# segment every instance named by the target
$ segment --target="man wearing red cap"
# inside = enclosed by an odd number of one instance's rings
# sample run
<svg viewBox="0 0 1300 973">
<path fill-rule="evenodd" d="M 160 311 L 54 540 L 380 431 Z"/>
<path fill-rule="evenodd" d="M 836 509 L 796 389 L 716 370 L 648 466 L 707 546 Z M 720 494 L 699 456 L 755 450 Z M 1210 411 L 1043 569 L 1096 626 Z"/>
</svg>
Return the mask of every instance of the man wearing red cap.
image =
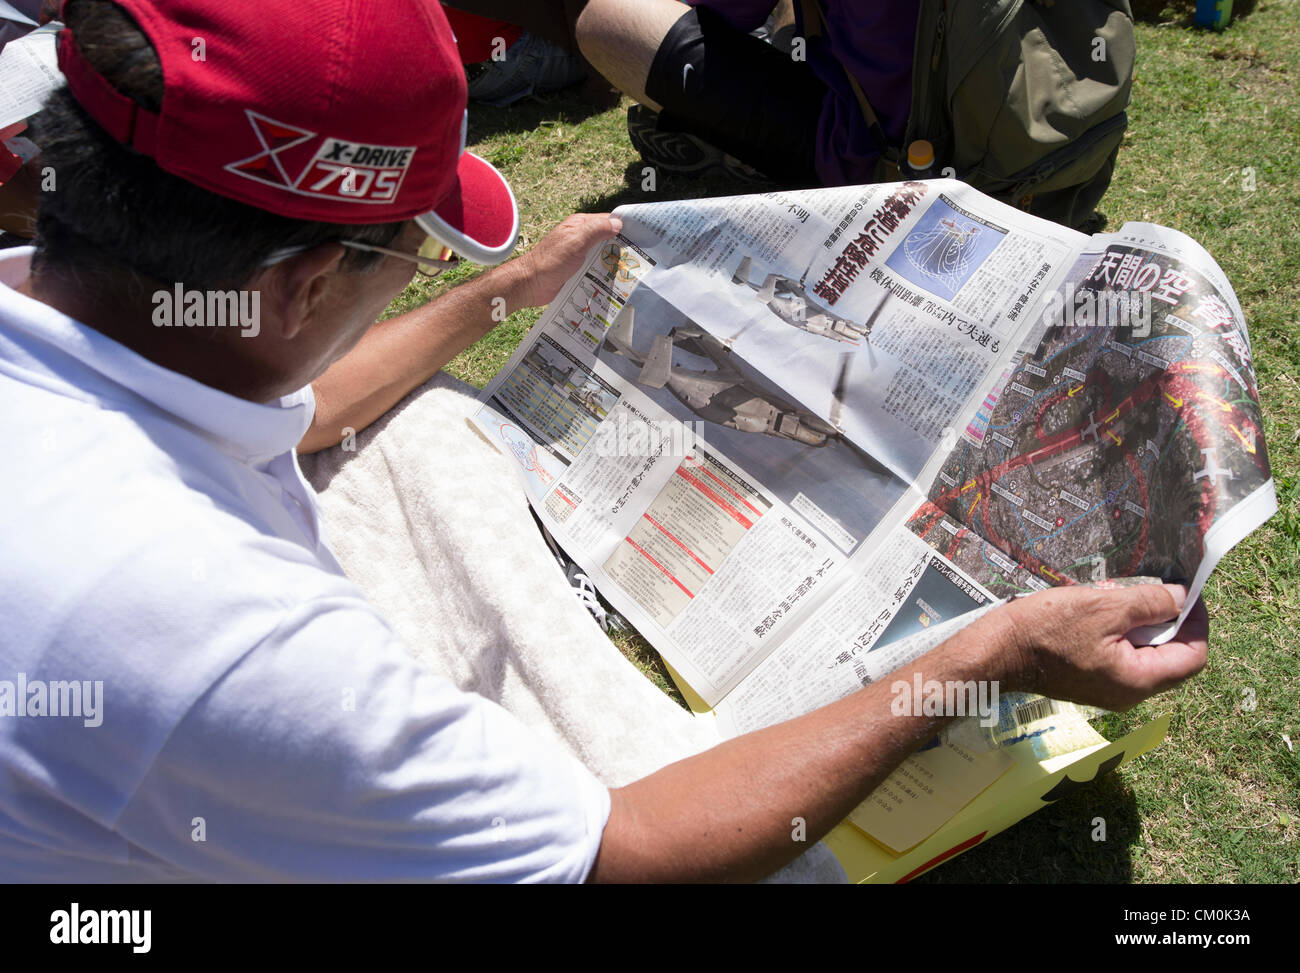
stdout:
<svg viewBox="0 0 1300 973">
<path fill-rule="evenodd" d="M 434 1 L 379 5 L 274 0 L 69 0 L 59 54 L 68 82 L 42 112 L 39 139 L 60 186 L 41 200 L 37 246 L 0 257 L 0 420 L 12 466 L 0 490 L 0 875 L 19 881 L 750 879 L 772 872 L 807 846 L 791 841 L 791 819 L 802 818 L 811 837 L 825 833 L 944 722 L 943 717 L 896 718 L 880 684 L 802 718 L 735 740 L 615 791 L 495 705 L 423 670 L 339 567 L 322 536 L 314 497 L 296 468 L 294 446 L 336 442 L 347 425 L 360 430 L 491 326 L 492 296 L 514 307 L 548 302 L 588 249 L 616 228 L 606 215 L 572 219 L 526 255 L 417 311 L 371 326 L 419 265 L 438 270 L 453 252 L 487 264 L 503 260 L 514 247 L 518 217 L 507 186 L 488 164 L 464 151 L 465 84 L 446 23 Z M 982 679 L 1121 709 L 1194 673 L 1205 661 L 1205 612 L 1195 611 L 1177 642 L 1135 650 L 1122 633 L 1177 613 L 1181 589 L 1150 586 L 1112 591 L 1052 591 L 990 613 L 914 665 L 928 679 Z"/>
</svg>

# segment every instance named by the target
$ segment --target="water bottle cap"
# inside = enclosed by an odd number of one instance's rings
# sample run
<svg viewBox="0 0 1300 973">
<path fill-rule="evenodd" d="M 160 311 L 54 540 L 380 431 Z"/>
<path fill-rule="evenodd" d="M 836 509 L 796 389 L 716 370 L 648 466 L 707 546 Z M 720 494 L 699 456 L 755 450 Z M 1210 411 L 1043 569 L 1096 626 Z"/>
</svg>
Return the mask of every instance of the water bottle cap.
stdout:
<svg viewBox="0 0 1300 973">
<path fill-rule="evenodd" d="M 926 169 L 934 163 L 934 153 L 932 144 L 928 140 L 920 139 L 912 142 L 908 149 L 908 163 L 914 169 Z"/>
</svg>

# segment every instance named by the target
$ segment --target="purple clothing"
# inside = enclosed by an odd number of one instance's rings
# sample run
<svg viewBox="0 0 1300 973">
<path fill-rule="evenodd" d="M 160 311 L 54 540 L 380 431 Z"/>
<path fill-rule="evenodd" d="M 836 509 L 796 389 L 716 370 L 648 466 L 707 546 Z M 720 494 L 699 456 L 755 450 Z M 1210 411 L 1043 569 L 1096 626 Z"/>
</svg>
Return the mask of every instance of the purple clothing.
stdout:
<svg viewBox="0 0 1300 973">
<path fill-rule="evenodd" d="M 822 104 L 816 151 L 816 169 L 824 185 L 846 185 L 872 181 L 878 150 L 844 70 L 848 68 L 866 93 L 891 143 L 901 146 L 910 110 L 912 65 L 920 0 L 821 0 L 827 24 L 821 50 L 809 50 L 809 66 L 829 90 Z M 734 28 L 747 33 L 763 24 L 775 5 L 774 0 L 685 0 L 691 6 L 705 6 L 720 15 Z M 796 0 L 794 7 L 802 32 L 802 5 Z"/>
</svg>

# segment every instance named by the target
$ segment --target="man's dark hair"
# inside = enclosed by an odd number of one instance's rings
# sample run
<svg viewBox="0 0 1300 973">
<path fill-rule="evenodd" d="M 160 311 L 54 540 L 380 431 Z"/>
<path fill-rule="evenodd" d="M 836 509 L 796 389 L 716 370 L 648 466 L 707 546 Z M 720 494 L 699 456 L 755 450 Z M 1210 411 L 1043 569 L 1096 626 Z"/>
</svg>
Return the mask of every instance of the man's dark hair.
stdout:
<svg viewBox="0 0 1300 973">
<path fill-rule="evenodd" d="M 31 124 L 43 165 L 53 168 L 57 188 L 42 192 L 37 223 L 37 250 L 33 266 L 38 272 L 65 270 L 83 276 L 131 271 L 158 282 L 182 282 L 191 289 L 228 289 L 243 286 L 275 249 L 312 246 L 345 238 L 387 247 L 399 234 L 404 223 L 343 225 L 293 220 L 209 192 L 161 169 L 151 159 L 123 146 L 105 132 L 64 87 L 55 92 Z M 162 102 L 163 80 L 159 57 L 145 34 L 124 10 L 108 0 L 73 0 L 66 12 L 66 21 L 88 61 L 116 90 L 156 113 Z M 377 261 L 374 254 L 348 249 L 343 266 L 361 271 Z"/>
</svg>

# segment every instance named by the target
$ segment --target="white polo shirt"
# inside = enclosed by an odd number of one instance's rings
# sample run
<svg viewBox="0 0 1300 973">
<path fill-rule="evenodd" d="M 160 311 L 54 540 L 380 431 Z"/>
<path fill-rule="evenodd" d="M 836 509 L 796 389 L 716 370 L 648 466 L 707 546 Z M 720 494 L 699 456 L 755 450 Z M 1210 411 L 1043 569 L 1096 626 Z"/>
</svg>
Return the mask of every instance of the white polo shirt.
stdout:
<svg viewBox="0 0 1300 973">
<path fill-rule="evenodd" d="M 310 423 L 315 402 L 309 388 L 267 406 L 240 400 L 159 367 L 66 316 L 11 289 L 27 278 L 31 249 L 0 252 L 0 645 L 0 880 L 69 882 L 198 880 L 261 881 L 583 880 L 591 868 L 609 812 L 609 792 L 575 759 L 494 704 L 423 671 L 339 567 L 321 537 L 314 496 L 297 469 L 293 449 Z"/>
</svg>

